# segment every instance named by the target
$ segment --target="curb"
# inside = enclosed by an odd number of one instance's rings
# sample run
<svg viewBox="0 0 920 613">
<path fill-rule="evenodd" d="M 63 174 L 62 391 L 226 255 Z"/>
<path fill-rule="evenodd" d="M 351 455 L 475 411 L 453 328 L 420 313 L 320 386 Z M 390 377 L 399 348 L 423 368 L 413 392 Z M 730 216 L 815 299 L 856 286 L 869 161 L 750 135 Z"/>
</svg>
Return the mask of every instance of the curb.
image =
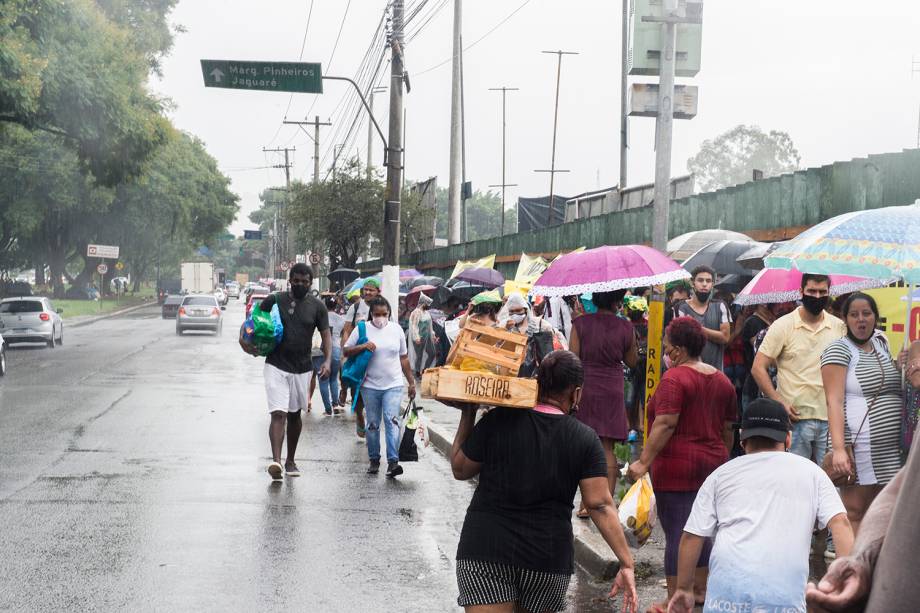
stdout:
<svg viewBox="0 0 920 613">
<path fill-rule="evenodd" d="M 603 537 L 593 529 L 590 520 L 573 520 L 574 548 L 575 559 L 577 564 L 593 577 L 604 580 L 613 579 L 619 571 L 619 562 L 610 549 Z M 429 419 L 428 426 L 429 438 L 433 446 L 449 460 L 453 442 L 453 436 Z"/>
<path fill-rule="evenodd" d="M 68 323 L 64 320 L 67 327 L 72 328 L 77 328 L 82 327 L 107 319 L 132 312 L 146 307 L 155 306 L 155 302 L 148 302 L 142 304 L 106 313 L 98 316 L 94 316 L 90 318 L 76 322 Z"/>
</svg>

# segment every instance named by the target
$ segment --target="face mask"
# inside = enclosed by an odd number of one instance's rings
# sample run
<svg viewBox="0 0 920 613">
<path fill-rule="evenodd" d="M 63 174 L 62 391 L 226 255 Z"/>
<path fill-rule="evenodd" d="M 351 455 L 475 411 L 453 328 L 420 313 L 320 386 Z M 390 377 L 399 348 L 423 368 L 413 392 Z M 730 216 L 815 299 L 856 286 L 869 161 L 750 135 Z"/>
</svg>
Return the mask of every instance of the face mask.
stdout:
<svg viewBox="0 0 920 613">
<path fill-rule="evenodd" d="M 308 292 L 308 288 L 303 285 L 291 285 L 291 292 L 295 299 L 301 300 L 306 296 Z"/>
<path fill-rule="evenodd" d="M 828 296 L 820 297 L 815 297 L 807 295 L 803 295 L 802 300 L 802 304 L 807 311 L 814 316 L 818 315 L 826 308 L 828 301 Z"/>
<path fill-rule="evenodd" d="M 673 367 L 673 363 L 669 355 L 670 354 L 664 354 L 664 359 L 665 369 L 669 369 Z"/>
<path fill-rule="evenodd" d="M 524 319 L 526 315 L 527 314 L 511 314 L 509 319 L 515 323 L 521 323 Z"/>
<path fill-rule="evenodd" d="M 376 316 L 372 318 L 372 323 L 376 328 L 380 329 L 384 328 L 387 324 L 389 320 L 387 316 Z"/>
<path fill-rule="evenodd" d="M 700 302 L 705 303 L 709 301 L 711 295 L 711 291 L 704 292 L 702 291 L 694 291 L 695 296 Z"/>
</svg>

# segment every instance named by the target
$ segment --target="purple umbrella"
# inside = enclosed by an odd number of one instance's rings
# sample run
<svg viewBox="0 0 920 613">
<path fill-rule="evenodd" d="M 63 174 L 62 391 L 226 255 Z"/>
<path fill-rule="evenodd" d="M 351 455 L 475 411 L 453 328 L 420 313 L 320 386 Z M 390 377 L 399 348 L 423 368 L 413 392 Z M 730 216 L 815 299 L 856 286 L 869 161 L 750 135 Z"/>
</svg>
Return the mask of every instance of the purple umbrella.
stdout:
<svg viewBox="0 0 920 613">
<path fill-rule="evenodd" d="M 480 285 L 490 289 L 498 287 L 504 284 L 505 280 L 502 274 L 493 269 L 480 267 L 478 268 L 467 268 L 453 278 L 460 281 L 465 281 L 472 285 Z"/>
<path fill-rule="evenodd" d="M 690 278 L 690 274 L 671 258 L 652 248 L 640 245 L 624 245 L 620 246 L 605 246 L 565 255 L 554 261 L 535 283 L 531 291 L 533 295 L 554 296 L 579 295 L 585 293 L 603 292 L 629 288 L 662 285 L 675 280 Z"/>
<path fill-rule="evenodd" d="M 409 268 L 411 269 L 406 269 L 400 270 L 399 276 L 400 280 L 412 279 L 416 277 L 422 276 L 422 273 L 417 270 L 413 268 Z"/>
</svg>

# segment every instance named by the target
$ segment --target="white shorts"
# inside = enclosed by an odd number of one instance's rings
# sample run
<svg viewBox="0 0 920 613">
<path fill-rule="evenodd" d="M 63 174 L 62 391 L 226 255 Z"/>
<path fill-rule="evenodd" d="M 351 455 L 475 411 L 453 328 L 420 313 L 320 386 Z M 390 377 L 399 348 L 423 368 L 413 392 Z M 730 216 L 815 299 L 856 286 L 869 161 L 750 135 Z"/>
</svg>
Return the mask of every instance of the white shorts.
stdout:
<svg viewBox="0 0 920 613">
<path fill-rule="evenodd" d="M 298 374 L 286 372 L 266 363 L 264 367 L 263 375 L 264 379 L 269 411 L 285 411 L 293 413 L 307 408 L 309 383 L 311 376 L 310 372 Z"/>
</svg>

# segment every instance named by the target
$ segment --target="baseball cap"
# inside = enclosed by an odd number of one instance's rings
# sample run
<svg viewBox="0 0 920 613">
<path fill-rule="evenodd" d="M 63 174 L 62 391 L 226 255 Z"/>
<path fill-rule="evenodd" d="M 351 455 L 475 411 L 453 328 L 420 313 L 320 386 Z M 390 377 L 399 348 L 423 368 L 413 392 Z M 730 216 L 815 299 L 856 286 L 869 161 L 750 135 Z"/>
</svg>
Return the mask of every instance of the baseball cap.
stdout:
<svg viewBox="0 0 920 613">
<path fill-rule="evenodd" d="M 784 442 L 788 433 L 791 429 L 791 424 L 787 413 L 783 405 L 774 400 L 766 398 L 758 398 L 749 404 L 744 412 L 741 428 L 741 440 L 756 436 L 768 438 L 780 442 Z"/>
</svg>

